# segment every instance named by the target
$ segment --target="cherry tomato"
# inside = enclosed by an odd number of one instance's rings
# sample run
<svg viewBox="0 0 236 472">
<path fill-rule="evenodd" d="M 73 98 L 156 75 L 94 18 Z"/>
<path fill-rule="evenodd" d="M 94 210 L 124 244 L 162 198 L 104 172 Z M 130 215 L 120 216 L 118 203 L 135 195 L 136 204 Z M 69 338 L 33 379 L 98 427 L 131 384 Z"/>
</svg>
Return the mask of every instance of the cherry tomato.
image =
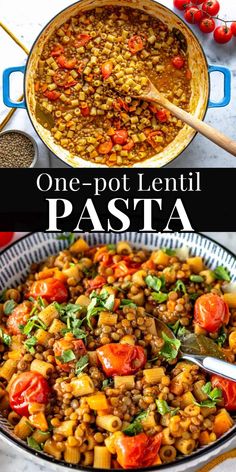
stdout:
<svg viewBox="0 0 236 472">
<path fill-rule="evenodd" d="M 164 123 L 168 121 L 168 113 L 166 109 L 162 108 L 162 109 L 157 110 L 156 114 L 156 118 L 162 123 Z"/>
<path fill-rule="evenodd" d="M 84 46 L 86 44 L 90 41 L 91 37 L 90 35 L 86 34 L 79 34 L 77 37 L 77 38 L 75 42 L 75 46 L 78 47 Z"/>
<path fill-rule="evenodd" d="M 98 147 L 98 152 L 101 154 L 107 154 L 112 150 L 113 144 L 111 140 L 110 138 L 110 140 L 100 144 Z"/>
<path fill-rule="evenodd" d="M 95 279 L 89 280 L 89 290 L 95 290 L 99 288 L 102 288 L 107 282 L 106 278 L 102 276 L 98 275 L 94 278 Z"/>
<path fill-rule="evenodd" d="M 117 455 L 117 460 L 120 465 L 125 469 L 138 469 L 148 467 L 152 465 L 155 461 L 157 457 L 161 444 L 162 437 L 162 433 L 159 433 L 153 436 L 149 436 L 143 432 L 139 434 L 132 437 L 121 434 L 116 438 L 115 443 L 115 448 Z"/>
<path fill-rule="evenodd" d="M 231 28 L 227 27 L 229 26 L 223 25 L 225 26 L 219 26 L 215 29 L 214 34 L 214 38 L 217 43 L 221 44 L 225 44 L 229 42 L 232 39 L 233 35 Z"/>
<path fill-rule="evenodd" d="M 128 44 L 129 49 L 132 54 L 135 54 L 143 49 L 144 45 L 143 46 L 143 41 L 141 37 L 137 35 L 135 35 L 129 39 Z"/>
<path fill-rule="evenodd" d="M 199 25 L 200 30 L 205 34 L 207 34 L 212 33 L 215 29 L 216 25 L 214 19 L 209 17 L 202 19 Z"/>
<path fill-rule="evenodd" d="M 232 23 L 230 29 L 231 27 L 231 31 L 234 37 L 235 35 L 236 37 L 236 22 L 234 22 Z"/>
<path fill-rule="evenodd" d="M 123 259 L 117 263 L 113 264 L 112 269 L 113 267 L 114 271 L 113 277 L 116 279 L 122 277 L 124 277 L 128 275 L 132 275 L 134 273 L 140 268 L 141 264 L 136 262 L 134 262 L 128 257 L 130 256 L 123 256 Z"/>
<path fill-rule="evenodd" d="M 219 0 L 207 0 L 209 1 L 205 1 L 202 6 L 202 11 L 210 15 L 211 16 L 215 16 L 219 13 L 220 9 L 220 3 L 217 1 Z"/>
<path fill-rule="evenodd" d="M 53 80 L 56 84 L 57 85 L 63 87 L 67 84 L 69 76 L 68 72 L 67 72 L 63 70 L 58 69 L 53 76 Z"/>
<path fill-rule="evenodd" d="M 191 0 L 191 3 L 195 5 L 200 5 L 201 4 L 206 0 Z"/>
<path fill-rule="evenodd" d="M 229 319 L 229 310 L 227 305 L 221 297 L 217 295 L 212 293 L 208 293 L 201 296 L 196 300 L 194 308 L 194 319 L 197 324 L 207 331 L 212 333 L 218 331 L 221 326 L 228 323 Z"/>
<path fill-rule="evenodd" d="M 90 109 L 87 105 L 86 107 L 80 108 L 82 116 L 86 117 L 90 115 Z"/>
<path fill-rule="evenodd" d="M 77 339 L 67 340 L 65 338 L 61 338 L 54 343 L 53 348 L 57 365 L 63 370 L 63 371 L 68 372 L 73 368 L 78 359 L 86 354 L 87 351 L 83 342 L 81 339 Z M 71 361 L 65 363 L 60 359 L 64 352 L 69 350 L 72 350 L 75 356 L 75 359 Z"/>
<path fill-rule="evenodd" d="M 200 23 L 203 17 L 203 12 L 198 7 L 194 6 L 187 8 L 184 15 L 185 18 L 188 23 L 193 24 Z"/>
<path fill-rule="evenodd" d="M 17 376 L 12 383 L 9 390 L 9 399 L 11 408 L 19 415 L 29 417 L 29 412 L 28 408 L 30 403 L 34 403 L 47 404 L 50 390 L 47 380 L 39 373 L 31 371 L 27 371 L 17 375 Z"/>
<path fill-rule="evenodd" d="M 217 375 L 212 375 L 211 378 L 211 383 L 214 388 L 220 388 L 222 391 L 223 396 L 224 400 L 224 405 L 226 409 L 232 411 L 232 410 L 236 410 L 236 382 L 231 381 L 227 379 L 221 377 Z"/>
<path fill-rule="evenodd" d="M 129 151 L 133 148 L 135 144 L 132 138 L 128 138 L 127 142 L 128 143 L 123 146 L 123 150 L 125 150 Z"/>
<path fill-rule="evenodd" d="M 106 62 L 102 64 L 101 68 L 101 72 L 104 79 L 107 79 L 111 74 L 113 69 L 113 65 L 112 61 L 106 61 Z"/>
<path fill-rule="evenodd" d="M 191 0 L 174 0 L 174 7 L 178 9 L 179 10 L 183 10 L 181 11 L 185 10 L 191 3 Z"/>
<path fill-rule="evenodd" d="M 44 96 L 48 98 L 49 100 L 54 101 L 58 99 L 60 97 L 61 93 L 57 91 L 53 90 L 51 91 L 47 90 L 44 92 Z"/>
<path fill-rule="evenodd" d="M 56 44 L 51 52 L 51 56 L 53 57 L 57 57 L 63 54 L 64 52 L 64 47 L 60 44 Z"/>
<path fill-rule="evenodd" d="M 185 59 L 181 56 L 177 56 L 171 59 L 173 60 L 171 61 L 173 66 L 177 69 L 182 69 L 184 67 L 185 63 Z"/>
<path fill-rule="evenodd" d="M 104 372 L 108 377 L 116 375 L 129 375 L 134 374 L 144 366 L 146 362 L 146 355 L 143 347 L 126 344 L 113 343 L 107 344 L 97 349 L 96 351 Z"/>
<path fill-rule="evenodd" d="M 163 133 L 160 131 L 153 131 L 149 133 L 147 139 L 148 142 L 154 149 L 158 147 L 160 143 L 155 139 L 159 136 L 163 136 Z"/>
<path fill-rule="evenodd" d="M 15 232 L 0 232 L 0 247 L 2 247 L 6 245 L 12 240 L 14 233 Z"/>
<path fill-rule="evenodd" d="M 122 145 L 126 143 L 128 138 L 128 134 L 126 130 L 124 129 L 119 129 L 121 130 L 116 130 L 115 134 L 112 137 L 112 139 L 115 144 L 119 144 Z"/>
<path fill-rule="evenodd" d="M 57 58 L 57 62 L 62 68 L 69 69 L 74 69 L 77 61 L 76 58 L 69 59 L 66 59 L 64 55 L 62 55 Z"/>
<path fill-rule="evenodd" d="M 32 303 L 28 301 L 25 301 L 14 308 L 12 312 L 8 317 L 6 322 L 9 334 L 14 335 L 20 334 L 21 332 L 19 328 L 20 325 L 25 325 L 27 322 L 29 318 L 30 313 L 32 309 Z"/>
<path fill-rule="evenodd" d="M 64 284 L 59 280 L 55 278 L 50 278 L 46 279 L 40 280 L 33 282 L 33 283 L 30 289 L 29 295 L 28 296 L 36 299 L 40 296 L 46 300 L 51 303 L 55 301 L 59 303 L 67 302 L 68 297 L 68 293 L 67 289 Z"/>
</svg>

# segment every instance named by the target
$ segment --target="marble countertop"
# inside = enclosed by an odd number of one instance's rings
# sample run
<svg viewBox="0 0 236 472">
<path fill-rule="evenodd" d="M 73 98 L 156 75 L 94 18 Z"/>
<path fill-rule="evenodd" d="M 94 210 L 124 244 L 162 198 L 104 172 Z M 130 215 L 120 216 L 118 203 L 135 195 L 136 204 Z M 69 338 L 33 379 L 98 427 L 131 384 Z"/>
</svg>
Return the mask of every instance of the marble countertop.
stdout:
<svg viewBox="0 0 236 472">
<path fill-rule="evenodd" d="M 30 0 L 12 0 L 1 3 L 1 19 L 29 49 L 37 36 L 48 21 L 58 12 L 74 2 L 70 0 L 40 0 L 40 2 L 34 2 Z M 196 26 L 192 26 L 198 36 L 205 50 L 209 64 L 228 66 L 232 72 L 232 97 L 231 104 L 225 108 L 208 110 L 206 121 L 232 138 L 236 140 L 236 128 L 235 124 L 236 116 L 236 39 L 227 45 L 218 45 L 210 38 L 201 34 Z M 236 167 L 236 159 L 199 135 L 183 154 L 167 167 L 173 168 L 180 167 L 190 168 L 199 167 Z M 18 110 L 7 127 L 11 128 L 18 127 L 34 135 L 40 147 L 39 167 L 64 167 L 63 163 L 53 156 L 49 157 L 47 148 L 38 139 L 29 121 L 26 111 Z M 1 49 L 8 54 L 2 54 L 1 61 L 1 68 L 23 64 L 25 60 L 25 55 L 7 36 L 4 32 L 0 30 Z M 236 2 L 231 0 L 221 0 L 221 17 L 236 19 Z M 217 72 L 212 79 L 212 95 L 215 100 L 223 95 L 223 85 L 220 77 Z M 18 76 L 14 78 L 13 94 L 15 98 L 20 94 L 22 83 Z M 2 102 L 1 83 L 0 84 L 0 121 L 6 111 Z M 173 0 L 159 0 L 172 9 Z"/>
<path fill-rule="evenodd" d="M 30 460 L 25 458 L 17 449 L 13 448 L 4 442 L 3 443 L 0 437 L 0 472 L 11 472 L 17 464 L 17 472 L 48 472 L 52 467 L 45 466 L 34 463 L 34 459 Z M 236 233 L 202 233 L 212 238 L 229 249 L 236 254 Z M 24 235 L 26 233 L 15 233 L 15 239 L 16 239 Z M 236 446 L 236 438 L 233 445 L 230 445 L 230 449 Z M 226 472 L 223 466 L 221 466 L 221 472 Z M 188 469 L 188 472 L 193 472 L 197 469 L 192 470 Z M 227 445 L 226 448 L 227 451 Z"/>
</svg>

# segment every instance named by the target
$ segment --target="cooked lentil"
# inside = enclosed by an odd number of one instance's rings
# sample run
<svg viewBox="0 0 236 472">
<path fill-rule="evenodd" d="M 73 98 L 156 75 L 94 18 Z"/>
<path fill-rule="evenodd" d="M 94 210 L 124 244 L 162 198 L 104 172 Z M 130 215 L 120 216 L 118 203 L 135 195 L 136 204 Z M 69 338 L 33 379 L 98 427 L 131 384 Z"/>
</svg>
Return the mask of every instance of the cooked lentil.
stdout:
<svg viewBox="0 0 236 472">
<path fill-rule="evenodd" d="M 183 126 L 182 122 L 161 107 L 132 97 L 140 94 L 145 87 L 149 76 L 160 92 L 177 105 L 188 111 L 191 92 L 191 74 L 188 63 L 188 53 L 183 51 L 182 42 L 175 30 L 170 30 L 167 25 L 152 16 L 133 8 L 111 7 L 93 9 L 71 18 L 52 34 L 43 49 L 35 76 L 35 92 L 37 104 L 42 113 L 35 113 L 38 120 L 44 127 L 49 127 L 56 143 L 76 155 L 95 163 L 111 166 L 130 166 L 159 153 L 174 140 Z M 50 120 L 44 119 L 47 112 Z M 55 124 L 51 127 L 52 117 Z"/>
<path fill-rule="evenodd" d="M 0 168 L 28 168 L 32 163 L 35 154 L 34 147 L 32 143 L 28 137 L 20 133 L 16 132 L 11 132 L 0 135 Z"/>
</svg>

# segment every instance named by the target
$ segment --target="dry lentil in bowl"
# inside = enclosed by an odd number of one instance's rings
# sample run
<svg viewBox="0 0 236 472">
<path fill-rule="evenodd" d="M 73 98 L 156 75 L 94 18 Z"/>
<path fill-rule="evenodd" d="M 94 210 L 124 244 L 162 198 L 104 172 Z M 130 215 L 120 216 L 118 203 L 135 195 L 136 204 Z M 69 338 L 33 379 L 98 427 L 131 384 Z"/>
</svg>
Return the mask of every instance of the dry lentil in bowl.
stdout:
<svg viewBox="0 0 236 472">
<path fill-rule="evenodd" d="M 160 107 L 131 97 L 140 93 L 146 85 L 148 76 L 161 92 L 171 101 L 188 111 L 191 94 L 191 73 L 189 69 L 185 38 L 177 29 L 170 30 L 167 25 L 150 15 L 142 13 L 139 9 L 112 7 L 97 8 L 73 17 L 56 30 L 44 46 L 35 76 L 36 117 L 43 126 L 50 128 L 55 142 L 75 155 L 98 164 L 113 166 L 129 166 L 149 158 L 160 152 L 174 140 L 183 126 L 182 122 Z"/>
<path fill-rule="evenodd" d="M 178 337 L 186 329 L 207 336 L 218 343 L 218 347 L 230 363 L 235 363 L 236 347 L 236 294 L 224 293 L 225 281 L 229 281 L 229 274 L 222 266 L 213 271 L 206 268 L 201 257 L 180 258 L 178 251 L 159 249 L 152 251 L 132 248 L 128 242 L 91 247 L 82 239 L 78 239 L 67 249 L 39 264 L 34 264 L 28 277 L 20 286 L 2 291 L 0 307 L 0 411 L 14 427 L 14 434 L 32 447 L 67 463 L 100 468 L 139 468 L 171 462 L 182 455 L 188 455 L 200 447 L 212 443 L 232 427 L 234 422 L 229 412 L 236 410 L 236 383 L 208 374 L 195 365 L 177 359 L 178 347 L 172 339 L 157 336 L 155 317 L 167 323 Z"/>
<path fill-rule="evenodd" d="M 25 134 L 26 133 L 11 130 L 0 134 L 0 168 L 27 168 L 31 166 L 34 160 L 36 151 L 31 139 Z"/>
</svg>

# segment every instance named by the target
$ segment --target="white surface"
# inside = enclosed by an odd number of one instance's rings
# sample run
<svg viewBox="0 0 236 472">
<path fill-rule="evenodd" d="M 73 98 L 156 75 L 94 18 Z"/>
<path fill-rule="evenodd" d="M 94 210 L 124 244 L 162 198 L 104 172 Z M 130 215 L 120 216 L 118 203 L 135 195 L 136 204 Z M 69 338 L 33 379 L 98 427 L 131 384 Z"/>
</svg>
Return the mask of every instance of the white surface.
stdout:
<svg viewBox="0 0 236 472">
<path fill-rule="evenodd" d="M 48 465 L 44 467 L 26 459 L 17 449 L 13 448 L 4 442 L 0 438 L 0 472 L 12 472 L 17 463 L 17 472 L 48 472 L 51 468 L 49 469 Z M 236 233 L 203 233 L 213 239 L 228 248 L 236 254 Z M 235 472 L 236 466 L 236 459 L 233 461 L 227 461 L 227 464 L 221 465 L 216 472 Z M 236 439 L 232 442 L 231 442 L 229 448 L 225 447 L 224 450 L 231 449 L 236 446 Z M 15 233 L 14 241 L 15 240 L 27 233 Z M 192 472 L 198 469 L 197 468 L 189 469 L 188 467 L 188 472 Z"/>
<path fill-rule="evenodd" d="M 0 19 L 15 33 L 29 49 L 36 37 L 48 21 L 57 13 L 62 9 L 75 2 L 70 0 L 40 0 L 38 3 L 31 0 L 23 0 L 19 1 L 15 0 L 2 1 Z M 197 26 L 192 28 L 198 35 L 206 53 L 209 63 L 227 66 L 233 71 L 233 87 L 231 104 L 226 108 L 209 110 L 207 114 L 206 121 L 230 136 L 236 140 L 236 128 L 235 124 L 236 112 L 235 106 L 236 98 L 236 39 L 232 41 L 229 45 L 216 45 L 212 39 L 199 33 Z M 198 136 L 182 156 L 169 165 L 169 167 L 236 167 L 236 159 L 210 142 L 207 142 L 205 138 Z M 23 64 L 25 56 L 7 37 L 6 34 L 0 31 L 1 55 L 1 68 Z M 236 4 L 235 0 L 221 0 L 221 16 L 236 20 Z M 20 110 L 16 112 L 17 125 L 26 131 L 34 133 L 25 110 Z M 223 94 L 221 79 L 219 79 L 218 74 L 213 74 L 216 76 L 212 82 L 212 96 L 219 99 Z M 46 147 L 40 143 L 40 167 L 46 167 L 48 162 L 48 152 Z M 50 165 L 53 167 L 64 167 L 65 165 L 55 157 L 51 157 Z M 14 82 L 14 96 L 19 95 L 15 89 L 19 91 L 20 83 L 19 76 Z M 173 0 L 158 0 L 170 8 L 173 4 Z M 1 99 L 1 83 L 0 85 L 0 119 L 4 111 L 4 109 Z M 9 127 L 13 128 L 15 124 L 15 117 L 10 122 Z"/>
</svg>

